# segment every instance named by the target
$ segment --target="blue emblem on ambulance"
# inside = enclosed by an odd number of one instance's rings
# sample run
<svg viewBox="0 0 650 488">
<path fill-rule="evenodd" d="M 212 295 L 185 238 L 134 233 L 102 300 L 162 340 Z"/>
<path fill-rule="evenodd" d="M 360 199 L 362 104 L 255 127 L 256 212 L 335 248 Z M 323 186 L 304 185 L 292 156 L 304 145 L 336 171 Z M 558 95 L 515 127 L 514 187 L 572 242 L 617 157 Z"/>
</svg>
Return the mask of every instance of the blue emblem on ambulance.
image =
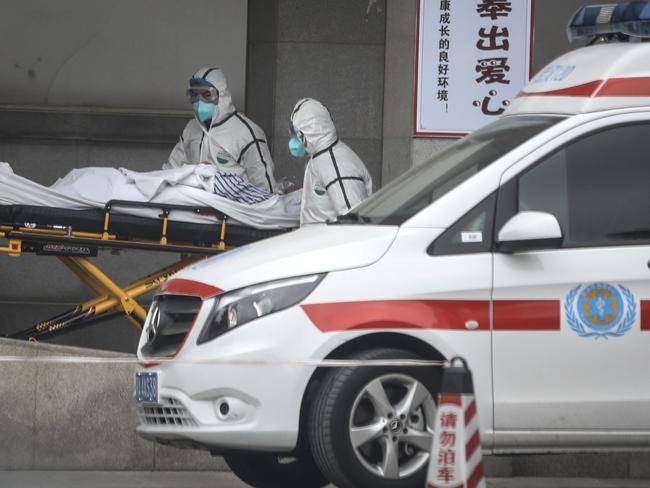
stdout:
<svg viewBox="0 0 650 488">
<path fill-rule="evenodd" d="M 629 289 L 621 285 L 614 286 L 606 283 L 597 283 L 589 285 L 579 285 L 569 291 L 564 305 L 567 321 L 571 329 L 582 337 L 620 337 L 632 328 L 636 318 L 637 307 L 635 297 Z"/>
</svg>

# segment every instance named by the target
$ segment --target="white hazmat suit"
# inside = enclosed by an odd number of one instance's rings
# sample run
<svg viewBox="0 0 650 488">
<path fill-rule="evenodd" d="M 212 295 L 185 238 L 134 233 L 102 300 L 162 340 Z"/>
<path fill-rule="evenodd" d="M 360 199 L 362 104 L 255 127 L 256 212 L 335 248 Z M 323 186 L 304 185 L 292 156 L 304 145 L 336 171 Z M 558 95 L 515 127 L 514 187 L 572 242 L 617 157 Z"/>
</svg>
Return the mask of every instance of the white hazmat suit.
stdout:
<svg viewBox="0 0 650 488">
<path fill-rule="evenodd" d="M 219 93 L 218 107 L 209 123 L 204 124 L 196 117 L 188 122 L 178 142 L 170 155 L 168 163 L 164 165 L 163 169 L 177 168 L 187 164 L 210 163 L 217 167 L 220 171 L 240 176 L 262 190 L 272 192 L 276 191 L 276 183 L 274 177 L 274 166 L 263 130 L 248 118 L 236 111 L 223 73 L 220 69 L 206 67 L 197 71 L 193 78 L 202 78 L 213 85 Z"/>
<path fill-rule="evenodd" d="M 340 215 L 344 214 L 372 193 L 372 179 L 363 162 L 347 145 L 338 139 L 336 129 L 328 109 L 315 99 L 302 99 L 296 105 L 291 116 L 291 122 L 296 131 L 302 132 L 305 150 L 311 157 L 305 169 L 300 221 L 302 225 L 321 223 L 336 219 Z"/>
</svg>

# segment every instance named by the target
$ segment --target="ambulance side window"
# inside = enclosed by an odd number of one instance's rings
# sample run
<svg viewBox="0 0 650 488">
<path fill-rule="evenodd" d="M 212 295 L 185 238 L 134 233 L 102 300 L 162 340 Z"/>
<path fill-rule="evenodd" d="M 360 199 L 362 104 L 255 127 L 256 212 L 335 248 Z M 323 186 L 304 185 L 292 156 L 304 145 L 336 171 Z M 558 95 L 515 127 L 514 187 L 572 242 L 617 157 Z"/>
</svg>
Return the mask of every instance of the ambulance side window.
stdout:
<svg viewBox="0 0 650 488">
<path fill-rule="evenodd" d="M 492 248 L 492 236 L 496 198 L 496 193 L 493 193 L 462 217 L 433 242 L 426 251 L 433 255 L 444 255 L 489 252 Z"/>
<path fill-rule="evenodd" d="M 645 122 L 607 128 L 580 138 L 569 143 L 545 158 L 519 177 L 505 185 L 500 194 L 497 229 L 517 211 L 536 210 L 551 213 L 558 219 L 564 236 L 562 247 L 566 248 L 642 244 L 650 243 L 650 123 Z"/>
</svg>

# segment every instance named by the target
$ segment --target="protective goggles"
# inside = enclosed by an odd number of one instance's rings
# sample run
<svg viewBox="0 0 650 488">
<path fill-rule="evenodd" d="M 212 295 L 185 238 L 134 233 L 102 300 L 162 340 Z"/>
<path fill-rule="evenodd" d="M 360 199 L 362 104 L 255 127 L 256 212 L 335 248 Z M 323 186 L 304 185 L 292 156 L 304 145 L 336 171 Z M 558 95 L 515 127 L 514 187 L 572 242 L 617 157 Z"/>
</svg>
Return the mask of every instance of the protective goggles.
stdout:
<svg viewBox="0 0 650 488">
<path fill-rule="evenodd" d="M 217 89 L 211 86 L 192 86 L 188 88 L 186 93 L 189 98 L 191 103 L 201 100 L 214 103 L 218 103 L 219 99 L 219 94 Z"/>
</svg>

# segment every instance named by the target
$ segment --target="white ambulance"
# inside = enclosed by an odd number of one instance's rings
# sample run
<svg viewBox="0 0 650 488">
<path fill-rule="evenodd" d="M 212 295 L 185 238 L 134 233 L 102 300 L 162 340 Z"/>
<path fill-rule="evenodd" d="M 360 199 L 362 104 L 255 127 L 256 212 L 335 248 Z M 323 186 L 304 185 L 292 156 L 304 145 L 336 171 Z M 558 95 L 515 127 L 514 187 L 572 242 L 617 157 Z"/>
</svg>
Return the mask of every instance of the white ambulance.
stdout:
<svg viewBox="0 0 650 488">
<path fill-rule="evenodd" d="M 432 367 L 317 367 L 320 360 L 443 360 L 457 354 L 466 358 L 474 374 L 483 447 L 488 452 L 541 452 L 587 450 L 648 449 L 650 442 L 650 44 L 629 36 L 650 34 L 650 3 L 592 7 L 578 13 L 571 24 L 572 33 L 630 42 L 600 42 L 564 55 L 542 70 L 516 98 L 505 115 L 389 184 L 335 223 L 307 227 L 206 260 L 175 275 L 157 295 L 141 337 L 138 354 L 143 366 L 135 377 L 141 436 L 169 445 L 204 448 L 223 456 L 237 475 L 254 487 L 318 487 L 331 481 L 340 487 L 422 487 L 431 447 L 433 416 L 440 369 Z"/>
</svg>

